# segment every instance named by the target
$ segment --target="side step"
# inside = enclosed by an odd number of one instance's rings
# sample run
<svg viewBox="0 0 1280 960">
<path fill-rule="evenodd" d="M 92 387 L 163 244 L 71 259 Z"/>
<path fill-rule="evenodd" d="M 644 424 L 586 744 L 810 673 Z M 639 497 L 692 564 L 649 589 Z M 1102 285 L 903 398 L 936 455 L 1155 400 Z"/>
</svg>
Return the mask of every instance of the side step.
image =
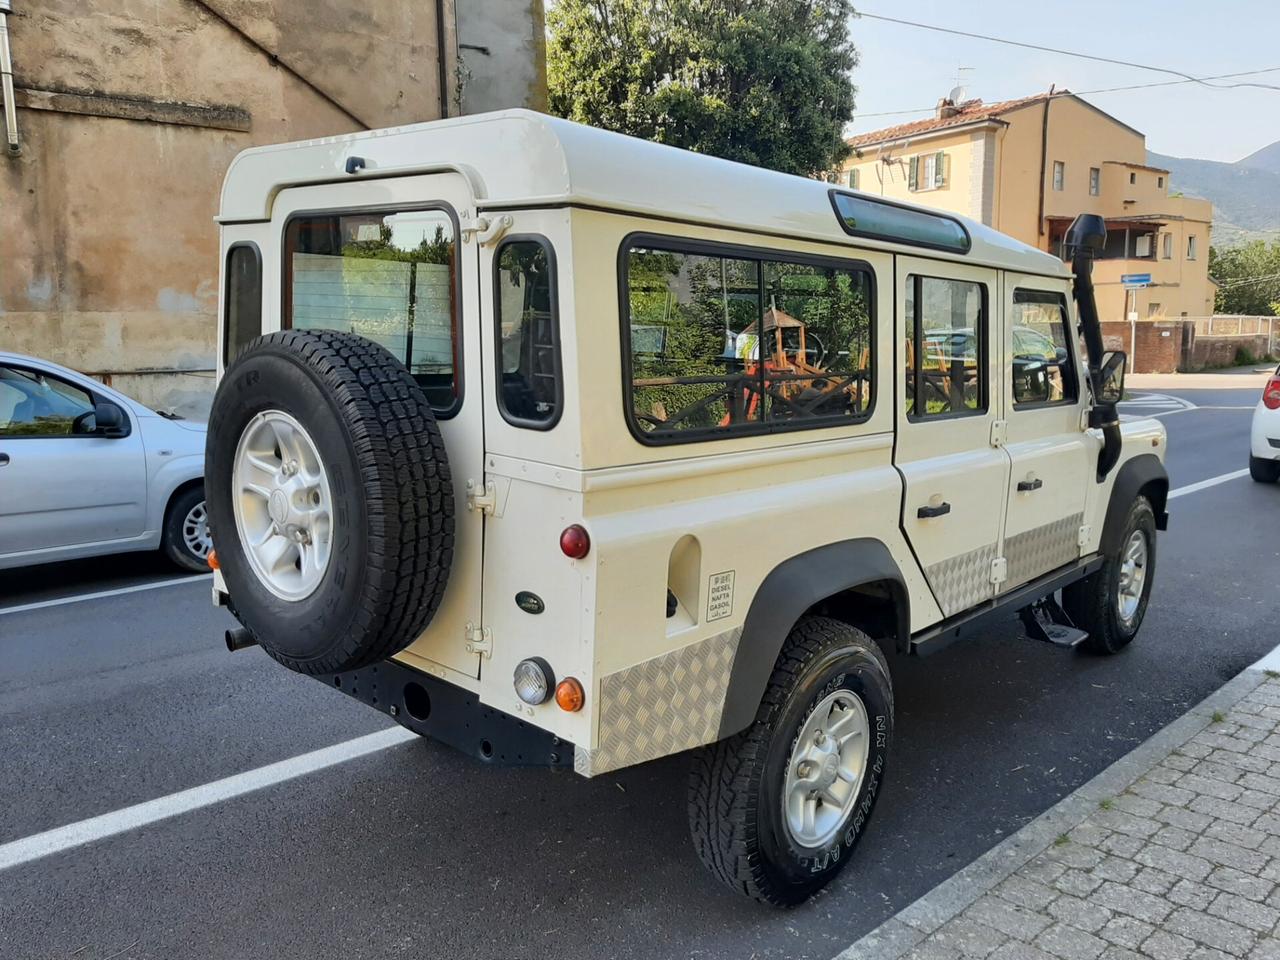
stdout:
<svg viewBox="0 0 1280 960">
<path fill-rule="evenodd" d="M 1053 596 L 1049 595 L 1018 612 L 1030 638 L 1066 648 L 1074 648 L 1087 639 L 1088 634 L 1072 625 L 1070 619 Z"/>
</svg>

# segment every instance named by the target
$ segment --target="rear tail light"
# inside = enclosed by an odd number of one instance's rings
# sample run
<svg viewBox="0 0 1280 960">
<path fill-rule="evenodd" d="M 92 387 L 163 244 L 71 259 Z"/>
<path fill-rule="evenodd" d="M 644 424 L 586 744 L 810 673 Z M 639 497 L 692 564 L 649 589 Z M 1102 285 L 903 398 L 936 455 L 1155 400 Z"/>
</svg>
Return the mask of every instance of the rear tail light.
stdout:
<svg viewBox="0 0 1280 960">
<path fill-rule="evenodd" d="M 578 712 L 585 703 L 585 695 L 582 685 L 576 678 L 568 677 L 563 680 L 556 686 L 555 697 L 557 704 L 562 710 L 569 712 Z"/>
<path fill-rule="evenodd" d="M 574 559 L 582 559 L 588 555 L 590 548 L 590 538 L 585 528 L 578 524 L 574 524 L 564 529 L 559 538 L 560 547 L 565 556 Z"/>
<path fill-rule="evenodd" d="M 1280 375 L 1271 377 L 1264 389 L 1262 399 L 1266 408 L 1271 410 L 1280 409 Z"/>
</svg>

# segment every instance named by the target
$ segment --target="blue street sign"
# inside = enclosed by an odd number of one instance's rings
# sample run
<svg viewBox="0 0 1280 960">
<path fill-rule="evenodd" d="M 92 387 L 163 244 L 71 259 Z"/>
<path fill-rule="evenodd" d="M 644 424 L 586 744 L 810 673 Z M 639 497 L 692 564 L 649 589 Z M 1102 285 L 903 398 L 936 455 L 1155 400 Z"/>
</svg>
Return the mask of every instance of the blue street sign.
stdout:
<svg viewBox="0 0 1280 960">
<path fill-rule="evenodd" d="M 1146 286 L 1151 283 L 1151 273 L 1144 273 L 1142 274 L 1132 274 L 1122 275 L 1120 279 L 1122 284 L 1126 287 L 1135 288 Z"/>
</svg>

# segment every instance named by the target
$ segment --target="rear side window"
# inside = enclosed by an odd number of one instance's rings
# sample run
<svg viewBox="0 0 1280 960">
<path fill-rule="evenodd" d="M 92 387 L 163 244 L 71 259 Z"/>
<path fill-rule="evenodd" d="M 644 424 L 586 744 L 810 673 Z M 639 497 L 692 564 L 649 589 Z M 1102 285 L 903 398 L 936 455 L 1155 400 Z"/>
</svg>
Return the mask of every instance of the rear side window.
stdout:
<svg viewBox="0 0 1280 960">
<path fill-rule="evenodd" d="M 554 254 L 545 238 L 520 238 L 504 240 L 495 259 L 494 296 L 498 351 L 499 408 L 504 418 L 513 425 L 538 429 L 550 429 L 559 419 L 563 397 Z"/>
<path fill-rule="evenodd" d="M 624 248 L 622 312 L 627 402 L 632 431 L 642 442 L 678 442 L 723 435 L 796 429 L 862 420 L 869 414 L 872 403 L 873 276 L 869 268 L 852 262 L 800 259 L 704 244 L 670 246 L 646 242 Z"/>
<path fill-rule="evenodd" d="M 406 365 L 439 416 L 455 413 L 461 400 L 458 316 L 457 235 L 453 219 L 447 211 L 435 208 L 388 212 L 300 215 L 289 220 L 285 232 L 282 327 L 297 329 L 328 329 L 355 333 L 381 344 Z"/>
<path fill-rule="evenodd" d="M 223 353 L 224 363 L 231 363 L 246 344 L 261 333 L 262 298 L 262 260 L 257 245 L 250 243 L 236 243 L 228 249 L 226 265 L 225 315 Z"/>
<path fill-rule="evenodd" d="M 904 379 L 906 412 L 914 419 L 978 413 L 987 410 L 987 291 L 984 285 L 967 281 L 910 275 L 906 284 L 906 316 L 909 327 L 904 351 L 907 363 Z"/>
<path fill-rule="evenodd" d="M 1062 294 L 1034 290 L 1016 289 L 1013 296 L 1011 373 L 1015 408 L 1034 405 L 1073 404 L 1078 397 L 1076 371 L 1071 358 L 1071 340 L 1066 299 Z"/>
</svg>

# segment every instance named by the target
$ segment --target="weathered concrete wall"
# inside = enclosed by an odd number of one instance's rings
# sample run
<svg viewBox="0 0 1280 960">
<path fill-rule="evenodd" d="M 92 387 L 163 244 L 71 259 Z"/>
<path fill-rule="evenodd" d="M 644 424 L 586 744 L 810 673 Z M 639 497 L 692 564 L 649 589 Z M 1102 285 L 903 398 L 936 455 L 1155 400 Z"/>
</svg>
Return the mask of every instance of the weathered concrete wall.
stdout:
<svg viewBox="0 0 1280 960">
<path fill-rule="evenodd" d="M 42 0 L 38 5 L 17 3 L 10 19 L 23 154 L 15 160 L 0 159 L 0 347 L 42 356 L 88 372 L 107 374 L 115 385 L 149 403 L 200 416 L 208 404 L 216 324 L 217 230 L 213 222 L 222 176 L 230 159 L 244 147 L 436 118 L 441 112 L 435 4 L 400 0 L 98 0 Z M 456 113 L 453 0 L 443 2 L 448 111 Z"/>
<path fill-rule="evenodd" d="M 542 0 L 463 0 L 457 6 L 457 31 L 461 64 L 461 96 L 463 112 L 471 114 L 518 106 L 543 111 L 547 109 L 544 8 Z"/>
</svg>

